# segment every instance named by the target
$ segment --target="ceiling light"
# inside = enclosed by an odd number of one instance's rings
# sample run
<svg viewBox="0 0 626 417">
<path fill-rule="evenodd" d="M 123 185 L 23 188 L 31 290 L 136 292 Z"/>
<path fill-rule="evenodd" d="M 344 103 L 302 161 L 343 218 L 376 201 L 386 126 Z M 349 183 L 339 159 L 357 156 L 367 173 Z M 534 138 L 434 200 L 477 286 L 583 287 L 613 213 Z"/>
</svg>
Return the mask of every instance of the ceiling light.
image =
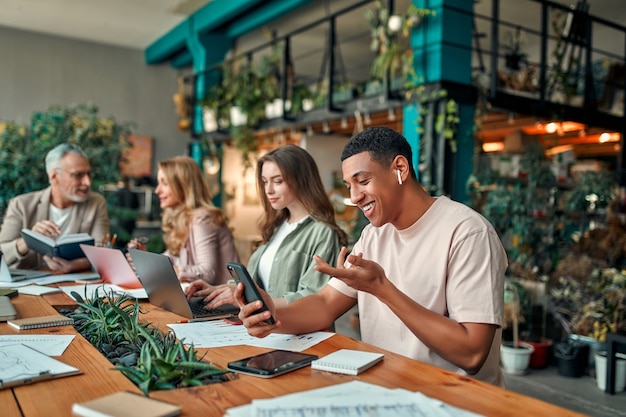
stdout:
<svg viewBox="0 0 626 417">
<path fill-rule="evenodd" d="M 599 142 L 601 143 L 605 143 L 611 140 L 611 136 L 609 133 L 605 132 L 599 136 Z"/>
<path fill-rule="evenodd" d="M 561 153 L 569 151 L 573 151 L 574 147 L 571 145 L 559 145 L 561 146 L 556 146 L 546 150 L 545 153 L 546 155 L 551 156 L 557 155 Z"/>
<path fill-rule="evenodd" d="M 558 127 L 557 128 L 557 124 L 553 122 L 549 122 L 545 127 L 546 132 L 551 134 L 556 132 Z"/>
<path fill-rule="evenodd" d="M 483 152 L 489 153 L 490 152 L 496 152 L 503 151 L 504 149 L 504 143 L 502 142 L 487 142 L 482 144 L 482 148 Z"/>
</svg>

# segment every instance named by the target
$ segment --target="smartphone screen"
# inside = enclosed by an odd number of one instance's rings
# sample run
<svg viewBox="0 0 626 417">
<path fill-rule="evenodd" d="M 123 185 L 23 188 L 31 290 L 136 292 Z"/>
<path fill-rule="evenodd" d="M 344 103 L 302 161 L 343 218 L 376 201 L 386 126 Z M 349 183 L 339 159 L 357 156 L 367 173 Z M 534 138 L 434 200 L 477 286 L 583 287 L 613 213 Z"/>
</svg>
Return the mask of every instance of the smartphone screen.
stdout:
<svg viewBox="0 0 626 417">
<path fill-rule="evenodd" d="M 283 350 L 276 350 L 268 352 L 228 363 L 228 369 L 234 371 L 251 375 L 267 378 L 280 375 L 290 371 L 298 369 L 308 365 L 314 360 L 319 357 L 315 355 Z"/>
</svg>

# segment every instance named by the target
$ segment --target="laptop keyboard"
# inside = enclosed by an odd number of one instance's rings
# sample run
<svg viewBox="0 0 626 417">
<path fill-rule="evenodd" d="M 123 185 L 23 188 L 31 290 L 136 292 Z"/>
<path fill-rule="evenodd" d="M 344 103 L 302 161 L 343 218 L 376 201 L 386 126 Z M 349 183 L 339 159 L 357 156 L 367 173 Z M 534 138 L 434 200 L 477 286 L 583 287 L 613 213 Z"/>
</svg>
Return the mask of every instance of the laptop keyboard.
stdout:
<svg viewBox="0 0 626 417">
<path fill-rule="evenodd" d="M 233 312 L 232 306 L 221 306 L 215 309 L 210 310 L 204 309 L 205 304 L 202 297 L 197 298 L 193 299 L 188 303 L 191 309 L 194 316 L 203 316 L 207 315 L 211 313 L 224 313 Z"/>
</svg>

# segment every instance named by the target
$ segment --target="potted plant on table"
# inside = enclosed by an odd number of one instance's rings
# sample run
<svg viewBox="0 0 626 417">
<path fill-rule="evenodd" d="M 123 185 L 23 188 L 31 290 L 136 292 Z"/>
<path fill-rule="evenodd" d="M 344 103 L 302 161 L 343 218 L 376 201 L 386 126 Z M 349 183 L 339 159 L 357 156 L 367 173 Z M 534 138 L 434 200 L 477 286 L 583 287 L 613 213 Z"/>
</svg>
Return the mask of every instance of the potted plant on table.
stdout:
<svg viewBox="0 0 626 417">
<path fill-rule="evenodd" d="M 126 295 L 117 295 L 113 290 L 101 291 L 97 288 L 92 297 L 82 296 L 75 292 L 71 292 L 77 303 L 77 308 L 73 311 L 62 311 L 63 314 L 73 318 L 75 327 L 80 334 L 100 351 L 114 365 L 114 369 L 121 372 L 139 387 L 146 397 L 152 391 L 204 385 L 230 381 L 229 371 L 218 368 L 199 357 L 193 346 L 186 348 L 181 340 L 178 340 L 172 332 L 165 333 L 151 323 L 142 323 L 139 319 L 141 311 L 138 301 Z"/>
</svg>

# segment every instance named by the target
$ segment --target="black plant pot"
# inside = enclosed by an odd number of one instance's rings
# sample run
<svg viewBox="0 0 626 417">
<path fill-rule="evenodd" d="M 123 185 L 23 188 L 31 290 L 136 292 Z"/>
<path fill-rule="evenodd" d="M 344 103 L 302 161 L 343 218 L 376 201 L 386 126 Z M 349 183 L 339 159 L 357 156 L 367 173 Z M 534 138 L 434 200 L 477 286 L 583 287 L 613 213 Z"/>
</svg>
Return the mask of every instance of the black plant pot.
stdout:
<svg viewBox="0 0 626 417">
<path fill-rule="evenodd" d="M 570 377 L 580 377 L 585 373 L 587 368 L 589 355 L 589 345 L 575 342 L 562 342 L 554 345 L 554 355 L 557 360 L 558 370 L 559 375 Z"/>
<path fill-rule="evenodd" d="M 506 68 L 507 68 L 514 71 L 518 71 L 521 69 L 521 65 L 523 60 L 522 56 L 518 55 L 510 54 L 512 55 L 505 55 L 505 64 Z"/>
</svg>

